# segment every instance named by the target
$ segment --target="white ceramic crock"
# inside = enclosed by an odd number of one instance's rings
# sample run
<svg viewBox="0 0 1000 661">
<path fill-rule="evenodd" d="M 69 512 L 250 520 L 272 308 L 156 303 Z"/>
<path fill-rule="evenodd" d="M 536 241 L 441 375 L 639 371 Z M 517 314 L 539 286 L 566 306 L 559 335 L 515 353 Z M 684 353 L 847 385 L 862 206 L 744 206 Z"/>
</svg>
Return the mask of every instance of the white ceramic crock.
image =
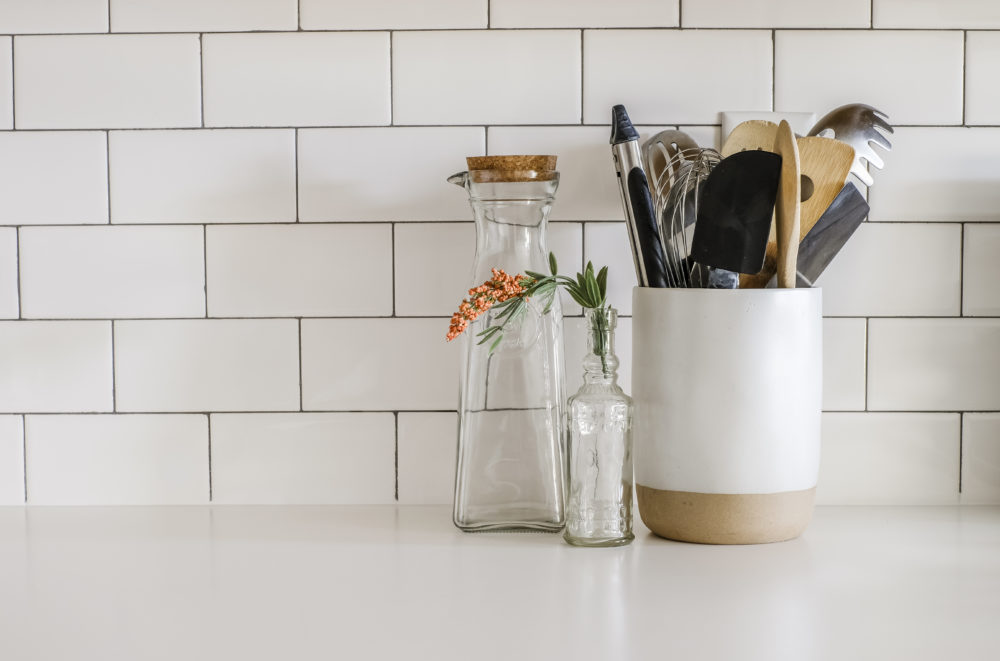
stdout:
<svg viewBox="0 0 1000 661">
<path fill-rule="evenodd" d="M 633 356 L 632 393 L 635 401 L 634 452 L 638 505 L 642 520 L 653 532 L 665 537 L 691 542 L 743 544 L 780 541 L 801 535 L 811 518 L 820 456 L 822 377 L 822 295 L 820 289 L 661 289 L 636 287 L 633 291 Z"/>
</svg>

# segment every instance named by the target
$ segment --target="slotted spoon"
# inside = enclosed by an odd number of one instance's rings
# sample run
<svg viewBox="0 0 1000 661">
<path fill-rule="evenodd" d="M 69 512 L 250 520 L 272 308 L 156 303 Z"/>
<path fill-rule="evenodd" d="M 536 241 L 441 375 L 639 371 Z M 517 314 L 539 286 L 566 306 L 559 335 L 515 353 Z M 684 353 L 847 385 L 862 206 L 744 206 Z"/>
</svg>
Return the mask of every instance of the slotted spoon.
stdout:
<svg viewBox="0 0 1000 661">
<path fill-rule="evenodd" d="M 855 157 L 850 172 L 858 177 L 866 186 L 873 185 L 873 179 L 866 166 L 866 161 L 881 170 L 885 163 L 874 149 L 872 143 L 891 152 L 891 143 L 886 135 L 894 132 L 886 114 L 868 105 L 857 103 L 846 105 L 836 108 L 820 119 L 810 131 L 809 136 L 832 137 L 824 134 L 831 132 L 833 137 L 852 146 L 855 151 Z"/>
</svg>

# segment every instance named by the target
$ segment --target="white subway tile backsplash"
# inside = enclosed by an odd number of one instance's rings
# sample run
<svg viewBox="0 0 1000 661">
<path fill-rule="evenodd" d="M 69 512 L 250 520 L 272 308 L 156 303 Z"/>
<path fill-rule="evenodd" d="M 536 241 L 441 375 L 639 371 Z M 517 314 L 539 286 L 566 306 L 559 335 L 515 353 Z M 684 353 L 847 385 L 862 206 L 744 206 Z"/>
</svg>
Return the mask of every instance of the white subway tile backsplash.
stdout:
<svg viewBox="0 0 1000 661">
<path fill-rule="evenodd" d="M 573 30 L 543 30 L 517 31 L 410 32 L 395 33 L 393 37 L 393 120 L 395 124 L 507 124 L 524 123 L 575 124 L 580 122 L 580 32 Z M 503 57 L 480 57 L 484 53 L 502 53 Z"/>
<path fill-rule="evenodd" d="M 624 222 L 610 222 L 608 223 L 587 223 L 585 227 L 585 259 L 593 262 L 596 267 L 608 266 L 607 293 L 608 302 L 619 310 L 619 314 L 631 316 L 632 310 L 632 289 L 637 285 L 634 261 L 631 251 L 627 230 Z"/>
<path fill-rule="evenodd" d="M 1000 288 L 996 287 L 1000 279 L 1000 224 L 970 225 L 965 226 L 964 237 L 963 314 L 969 316 L 1000 316 Z"/>
<path fill-rule="evenodd" d="M 872 319 L 869 323 L 868 407 L 872 410 L 974 410 L 983 411 L 1000 410 L 1000 381 L 996 377 L 1000 370 L 1000 319 Z"/>
<path fill-rule="evenodd" d="M 965 123 L 970 125 L 983 124 L 1000 125 L 1000 88 L 995 84 L 1000 77 L 1000 31 L 992 32 L 973 31 L 966 35 L 965 101 Z"/>
<path fill-rule="evenodd" d="M 1000 159 L 995 158 L 1000 149 L 1000 128 L 927 127 L 897 128 L 892 138 L 893 150 L 886 158 L 886 170 L 873 172 L 875 183 L 868 191 L 871 206 L 870 220 L 951 221 L 1000 221 Z"/>
<path fill-rule="evenodd" d="M 24 480 L 23 432 L 21 416 L 13 415 L 0 415 L 0 506 L 9 505 L 19 505 L 25 503 Z"/>
<path fill-rule="evenodd" d="M 0 319 L 16 319 L 19 315 L 18 269 L 18 237 L 16 228 L 0 228 Z"/>
<path fill-rule="evenodd" d="M 484 128 L 476 127 L 437 128 L 432 127 L 410 128 L 306 129 L 298 131 L 298 168 L 299 212 L 302 221 L 395 221 L 472 220 L 472 214 L 465 192 L 445 181 L 449 175 L 466 169 L 465 157 L 485 154 Z"/>
<path fill-rule="evenodd" d="M 563 0 L 491 0 L 490 5 L 490 26 L 497 28 L 523 27 L 527 28 L 590 27 L 594 28 L 611 27 L 674 27 L 678 25 L 680 0 L 620 0 L 616 2 L 606 2 L 602 0 L 576 0 L 569 8 Z"/>
<path fill-rule="evenodd" d="M 836 316 L 955 316 L 959 314 L 961 291 L 961 227 L 954 224 L 900 223 L 863 223 L 815 284 L 823 288 L 824 315 Z"/>
<path fill-rule="evenodd" d="M 103 132 L 91 131 L 18 132 L 0 132 L 0 224 L 5 224 L 108 223 L 107 139 Z"/>
<path fill-rule="evenodd" d="M 822 0 L 699 0 L 684 2 L 682 28 L 866 28 L 870 25 L 871 0 L 842 0 L 832 3 Z"/>
<path fill-rule="evenodd" d="M 12 37 L 0 37 L 0 129 L 13 129 L 13 86 Z"/>
<path fill-rule="evenodd" d="M 164 35 L 113 35 L 23 36 L 14 39 L 16 128 L 111 128 L 186 127 L 200 125 L 200 81 L 199 36 L 192 34 Z"/>
<path fill-rule="evenodd" d="M 687 134 L 701 147 L 709 147 L 720 151 L 722 144 L 722 131 L 720 126 L 686 126 L 682 125 L 678 128 Z M 644 140 L 650 136 L 643 136 Z"/>
<path fill-rule="evenodd" d="M 301 24 L 303 30 L 337 30 L 442 29 L 487 28 L 488 0 L 427 0 L 417 3 L 406 0 L 369 0 L 363 3 L 344 2 L 340 0 L 300 0 Z"/>
<path fill-rule="evenodd" d="M 412 505 L 452 504 L 453 500 L 457 451 L 457 414 L 453 412 L 434 413 L 399 413 L 398 421 L 398 499 L 401 504 Z"/>
<path fill-rule="evenodd" d="M 102 321 L 0 321 L 0 412 L 96 412 L 112 410 L 112 336 L 111 323 Z"/>
<path fill-rule="evenodd" d="M 938 0 L 873 0 L 873 27 L 878 28 L 1000 28 L 1000 6 L 993 0 L 951 0 L 944 5 Z"/>
<path fill-rule="evenodd" d="M 390 89 L 389 34 L 385 32 L 354 33 L 209 34 L 203 37 L 204 99 L 205 126 L 287 126 L 378 125 L 390 123 Z"/>
<path fill-rule="evenodd" d="M 960 415 L 951 413 L 823 413 L 823 443 L 816 502 L 825 505 L 853 505 L 860 504 L 883 505 L 945 505 L 958 503 Z"/>
<path fill-rule="evenodd" d="M 88 227 L 33 227 L 20 229 L 21 314 L 25 318 L 190 317 L 204 315 L 204 262 L 203 231 L 195 226 L 132 227 L 92 226 Z"/>
<path fill-rule="evenodd" d="M 394 502 L 395 425 L 392 413 L 282 413 L 278 414 L 215 414 L 211 416 L 212 460 L 212 502 L 230 504 L 385 504 Z"/>
<path fill-rule="evenodd" d="M 346 319 L 302 321 L 302 374 L 303 406 L 304 410 L 450 410 L 457 405 L 459 367 L 461 342 L 446 343 L 447 318 L 431 319 Z"/>
<path fill-rule="evenodd" d="M 117 223 L 287 222 L 296 220 L 295 144 L 294 131 L 289 129 L 258 130 L 130 131 L 110 132 L 110 164 L 112 221 Z"/>
<path fill-rule="evenodd" d="M 821 116 L 834 108 L 860 99 L 886 113 L 893 124 L 960 124 L 962 120 L 962 100 L 963 34 L 957 31 L 811 31 L 777 31 L 775 38 L 775 106 L 779 109 L 816 112 Z"/>
<path fill-rule="evenodd" d="M 494 155 L 544 153 L 558 155 L 557 168 L 560 173 L 560 182 L 551 216 L 555 220 L 616 220 L 624 217 L 609 143 L 610 128 L 606 127 L 577 126 L 573 127 L 489 127 L 488 132 L 489 153 Z"/>
<path fill-rule="evenodd" d="M 208 501 L 209 487 L 207 416 L 201 415 L 32 415 L 25 418 L 25 430 L 28 501 L 30 505 L 163 505 L 200 504 Z"/>
<path fill-rule="evenodd" d="M 0 4 L 0 31 L 11 34 L 30 33 L 53 33 L 104 32 L 108 30 L 108 0 L 6 0 Z"/>
<path fill-rule="evenodd" d="M 772 42 L 770 30 L 586 30 L 584 34 L 584 123 L 608 125 L 613 104 L 625 104 L 633 123 L 668 123 L 715 124 L 722 110 L 771 110 Z"/>
<path fill-rule="evenodd" d="M 396 225 L 395 231 L 395 312 L 401 316 L 450 316 L 457 308 L 460 301 L 467 296 L 467 289 L 482 282 L 474 282 L 473 266 L 475 251 L 476 231 L 473 223 L 421 223 L 417 224 Z M 556 255 L 560 272 L 571 275 L 581 269 L 582 226 L 577 223 L 550 223 L 547 229 L 548 249 Z M 579 314 L 580 308 L 567 296 L 561 295 L 563 314 Z M 548 265 L 538 265 L 543 272 L 548 273 Z"/>
<path fill-rule="evenodd" d="M 118 411 L 150 412 L 171 411 L 283 411 L 299 409 L 299 367 L 298 322 L 292 319 L 263 319 L 259 320 L 185 320 L 115 321 L 115 385 Z"/>
<path fill-rule="evenodd" d="M 272 30 L 295 30 L 298 26 L 296 0 L 242 0 L 235 7 L 230 0 L 113 0 L 110 4 L 111 31 L 116 32 L 216 32 Z"/>
<path fill-rule="evenodd" d="M 839 319 L 824 319 L 823 326 L 823 409 L 829 411 L 865 410 L 866 376 L 867 328 L 866 319 L 837 318 Z"/>
<path fill-rule="evenodd" d="M 962 474 L 961 497 L 963 503 L 1000 505 L 1000 414 L 988 413 L 965 413 L 963 417 L 962 448 Z"/>
<path fill-rule="evenodd" d="M 208 315 L 214 317 L 238 316 L 387 316 L 392 314 L 392 257 L 391 226 L 384 224 L 325 225 L 211 226 L 207 228 L 207 271 Z"/>
</svg>

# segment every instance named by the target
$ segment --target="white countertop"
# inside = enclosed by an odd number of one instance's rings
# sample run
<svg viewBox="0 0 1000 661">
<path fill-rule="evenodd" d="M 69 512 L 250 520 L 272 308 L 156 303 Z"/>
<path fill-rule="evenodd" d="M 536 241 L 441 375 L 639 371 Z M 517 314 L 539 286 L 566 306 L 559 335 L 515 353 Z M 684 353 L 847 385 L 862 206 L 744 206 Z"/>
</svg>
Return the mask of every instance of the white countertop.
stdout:
<svg viewBox="0 0 1000 661">
<path fill-rule="evenodd" d="M 716 547 L 676 543 L 654 537 L 639 524 L 634 544 L 612 549 L 572 549 L 554 534 L 463 534 L 452 527 L 448 507 L 222 507 L 169 508 L 0 508 L 0 659 L 12 661 L 54 660 L 345 659 L 766 659 L 895 660 L 1000 658 L 1000 508 L 820 508 L 804 538 L 777 545 Z"/>
</svg>

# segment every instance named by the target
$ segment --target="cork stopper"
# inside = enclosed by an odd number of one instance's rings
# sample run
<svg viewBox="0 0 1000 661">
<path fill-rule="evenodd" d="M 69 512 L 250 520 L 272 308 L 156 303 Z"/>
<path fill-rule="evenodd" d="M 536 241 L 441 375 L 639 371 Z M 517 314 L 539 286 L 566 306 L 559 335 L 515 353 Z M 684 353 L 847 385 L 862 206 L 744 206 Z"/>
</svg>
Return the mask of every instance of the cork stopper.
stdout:
<svg viewBox="0 0 1000 661">
<path fill-rule="evenodd" d="M 494 156 L 466 157 L 470 178 L 476 183 L 495 182 L 516 182 L 547 181 L 557 178 L 556 167 L 557 155 L 501 155 Z"/>
</svg>

